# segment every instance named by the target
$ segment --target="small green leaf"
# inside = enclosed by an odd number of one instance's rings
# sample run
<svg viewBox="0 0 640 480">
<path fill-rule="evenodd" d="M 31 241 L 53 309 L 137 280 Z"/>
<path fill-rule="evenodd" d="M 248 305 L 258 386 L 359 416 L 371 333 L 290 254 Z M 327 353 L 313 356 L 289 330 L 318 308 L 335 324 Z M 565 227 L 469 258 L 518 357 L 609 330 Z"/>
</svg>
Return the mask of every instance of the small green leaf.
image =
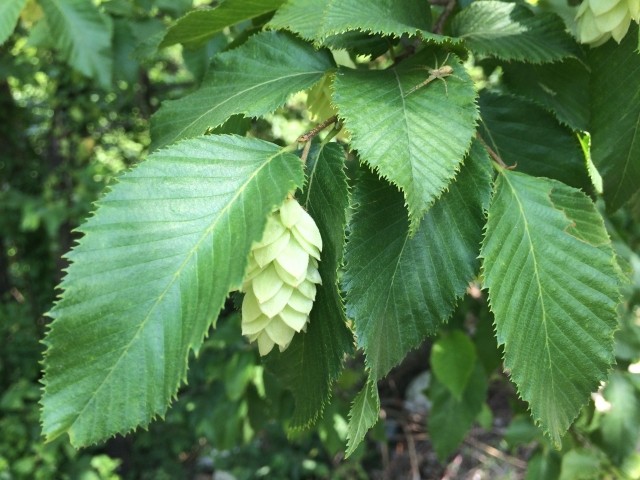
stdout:
<svg viewBox="0 0 640 480">
<path fill-rule="evenodd" d="M 554 14 L 548 13 L 535 14 L 526 7 L 515 3 L 487 0 L 473 2 L 454 17 L 451 27 L 454 36 L 461 37 L 473 53 L 491 56 L 504 60 L 524 61 L 534 63 L 551 62 L 578 55 L 579 49 L 576 43 L 568 33 L 561 18 Z"/>
<path fill-rule="evenodd" d="M 14 30 L 17 22 L 20 16 L 20 13 L 26 3 L 26 0 L 4 0 L 0 6 L 0 46 L 7 40 Z"/>
<path fill-rule="evenodd" d="M 533 415 L 556 445 L 560 445 L 560 439 L 600 381 L 604 380 L 613 361 L 613 332 L 617 325 L 616 309 L 619 297 L 619 286 L 614 254 L 602 218 L 589 198 L 583 193 L 554 180 L 532 177 L 516 172 L 501 170 L 496 185 L 490 209 L 482 251 L 485 286 L 489 289 L 490 304 L 495 316 L 496 331 L 499 344 L 504 344 L 505 362 L 522 398 L 529 403 Z"/>
<path fill-rule="evenodd" d="M 486 399 L 488 386 L 485 372 L 479 364 L 474 364 L 473 372 L 461 398 L 456 398 L 447 387 L 436 378 L 432 380 L 429 390 L 429 397 L 432 402 L 431 412 L 428 419 L 428 430 L 438 458 L 443 461 L 457 448 L 480 413 Z"/>
<path fill-rule="evenodd" d="M 513 93 L 527 97 L 553 113 L 559 121 L 577 131 L 584 131 L 588 129 L 589 118 L 590 114 L 589 83 L 590 72 L 582 62 L 574 59 L 566 59 L 561 62 L 539 65 L 513 62 L 502 65 L 503 73 L 502 77 L 503 81 Z"/>
<path fill-rule="evenodd" d="M 346 457 L 349 457 L 363 440 L 368 430 L 374 426 L 378 420 L 380 408 L 380 401 L 376 383 L 370 379 L 356 397 L 352 405 L 349 415 L 349 423 L 347 437 L 348 441 L 347 444 Z"/>
<path fill-rule="evenodd" d="M 343 303 L 338 286 L 337 273 L 342 264 L 347 209 L 349 204 L 347 180 L 344 170 L 345 152 L 337 143 L 331 143 L 312 150 L 308 160 L 308 181 L 305 189 L 299 197 L 300 202 L 314 218 L 322 236 L 323 244 L 319 269 L 323 285 L 318 285 L 316 298 L 310 316 L 310 321 L 306 332 L 295 336 L 290 346 L 283 352 L 268 356 L 268 366 L 293 393 L 296 407 L 292 421 L 293 428 L 304 428 L 314 423 L 321 414 L 330 397 L 331 386 L 341 371 L 345 355 L 353 350 L 353 335 L 347 326 Z"/>
<path fill-rule="evenodd" d="M 430 17 L 430 8 L 427 2 L 417 2 L 413 0 L 344 0 L 340 1 L 326 0 L 290 0 L 279 9 L 269 24 L 271 28 L 286 29 L 298 34 L 302 37 L 320 44 L 330 35 L 356 30 L 398 37 L 405 35 L 417 35 L 434 43 L 455 42 L 453 38 L 431 33 Z"/>
<path fill-rule="evenodd" d="M 259 116 L 270 112 L 284 104 L 289 95 L 308 88 L 321 79 L 325 72 L 334 66 L 329 51 L 315 51 L 310 45 L 282 32 L 264 32 L 253 36 L 242 46 L 216 56 L 210 69 L 198 90 L 178 100 L 164 102 L 160 109 L 152 118 L 152 130 L 153 148 L 161 147 L 183 138 L 201 135 L 208 129 L 223 124 L 231 115 Z"/>
<path fill-rule="evenodd" d="M 375 71 L 340 69 L 334 81 L 334 101 L 352 137 L 352 146 L 357 150 L 360 157 L 382 176 L 402 189 L 408 206 L 412 233 L 416 230 L 424 214 L 452 180 L 470 146 L 478 116 L 473 83 L 458 59 L 453 55 L 426 50 L 393 68 Z M 444 65 L 445 61 L 453 70 L 453 75 L 427 84 L 410 93 L 410 91 L 429 77 L 429 69 Z"/>
<path fill-rule="evenodd" d="M 553 178 L 589 193 L 593 190 L 584 155 L 576 135 L 566 127 L 559 124 L 551 114 L 527 100 L 507 95 L 484 92 L 479 101 L 482 117 L 481 134 L 483 138 L 503 160 L 508 165 L 514 165 L 517 171 L 532 175 Z"/>
<path fill-rule="evenodd" d="M 430 358 L 430 363 L 433 371 L 439 382 L 447 388 L 456 400 L 460 401 L 476 363 L 476 353 L 474 344 L 466 334 L 459 330 L 454 330 L 450 332 L 443 332 L 442 336 L 432 346 Z"/>
<path fill-rule="evenodd" d="M 185 141 L 158 152 L 124 175 L 98 203 L 97 212 L 79 229 L 85 235 L 67 256 L 71 262 L 61 286 L 63 293 L 49 315 L 54 319 L 46 339 L 45 372 L 42 416 L 43 430 L 48 442 L 67 432 L 74 447 L 85 446 L 148 424 L 154 417 L 163 415 L 185 376 L 189 352 L 198 350 L 205 334 L 215 320 L 229 291 L 241 286 L 250 245 L 261 237 L 267 214 L 282 203 L 287 194 L 303 183 L 302 165 L 298 157 L 264 141 L 232 136 L 209 136 Z"/>
<path fill-rule="evenodd" d="M 633 384 L 629 381 L 626 375 L 615 370 L 611 375 L 602 396 L 610 403 L 610 409 L 602 413 L 601 424 L 602 438 L 604 442 L 605 450 L 616 464 L 620 465 L 627 456 L 635 450 L 635 443 L 640 433 L 640 402 Z"/>
<path fill-rule="evenodd" d="M 354 322 L 359 346 L 364 349 L 372 378 L 376 380 L 382 377 L 412 349 L 417 347 L 427 335 L 434 333 L 451 314 L 478 269 L 478 256 L 483 224 L 483 211 L 488 205 L 491 169 L 488 157 L 479 144 L 475 143 L 460 173 L 449 189 L 427 214 L 415 235 L 411 237 L 402 196 L 397 190 L 364 168 L 354 191 L 356 210 L 353 216 L 345 255 L 346 265 L 343 279 L 348 315 Z"/>
<path fill-rule="evenodd" d="M 611 41 L 589 52 L 589 63 L 591 67 L 591 125 L 589 129 L 592 141 L 592 159 L 603 179 L 604 187 L 604 194 L 608 210 L 615 211 L 640 190 L 640 81 L 640 54 L 636 49 L 635 36 L 631 31 L 619 45 Z"/>
<path fill-rule="evenodd" d="M 56 45 L 71 67 L 85 75 L 96 79 L 103 88 L 110 88 L 112 77 L 112 66 L 111 47 L 112 25 L 110 18 L 100 12 L 93 2 L 84 0 L 38 0 L 46 16 L 46 21 Z"/>
<path fill-rule="evenodd" d="M 160 45 L 160 49 L 180 42 L 187 48 L 197 48 L 203 45 L 216 34 L 226 27 L 263 15 L 278 8 L 286 0 L 225 0 L 215 8 L 191 11 L 176 21 L 168 30 Z"/>
<path fill-rule="evenodd" d="M 561 468 L 561 472 L 558 480 L 593 480 L 603 478 L 604 473 L 602 462 L 603 458 L 600 457 L 594 449 L 589 450 L 580 448 L 568 451 L 562 458 Z"/>
</svg>

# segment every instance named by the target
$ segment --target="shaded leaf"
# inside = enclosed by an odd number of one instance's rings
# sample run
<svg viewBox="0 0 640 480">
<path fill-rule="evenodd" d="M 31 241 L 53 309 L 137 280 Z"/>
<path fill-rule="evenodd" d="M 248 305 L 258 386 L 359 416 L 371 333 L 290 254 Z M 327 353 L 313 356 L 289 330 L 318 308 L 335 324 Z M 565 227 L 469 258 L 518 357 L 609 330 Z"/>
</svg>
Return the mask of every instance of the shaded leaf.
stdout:
<svg viewBox="0 0 640 480">
<path fill-rule="evenodd" d="M 524 6 L 512 3 L 488 0 L 474 2 L 460 12 L 453 20 L 451 26 L 454 36 L 462 38 L 472 53 L 491 56 L 506 60 L 524 61 L 533 63 L 552 62 L 568 57 L 574 57 L 578 54 L 579 48 L 574 40 L 566 31 L 564 23 L 560 17 L 551 13 L 535 14 Z"/>
<path fill-rule="evenodd" d="M 502 78 L 504 82 L 512 92 L 527 97 L 553 113 L 559 121 L 575 130 L 588 130 L 589 114 L 589 80 L 590 72 L 580 60 L 566 59 L 562 62 L 540 65 L 521 63 L 508 63 L 502 66 L 503 70 Z"/>
<path fill-rule="evenodd" d="M 92 2 L 84 0 L 38 0 L 46 16 L 46 21 L 56 45 L 70 66 L 85 75 L 96 79 L 102 87 L 107 88 L 111 85 L 112 75 L 112 66 L 111 47 L 112 25 L 108 17 L 100 12 Z"/>
<path fill-rule="evenodd" d="M 464 439 L 468 431 L 481 411 L 486 398 L 488 385 L 485 372 L 479 364 L 475 364 L 472 374 L 461 398 L 456 398 L 447 387 L 436 378 L 432 382 L 429 391 L 429 397 L 432 402 L 431 412 L 428 419 L 428 431 L 438 458 L 443 461 L 454 451 Z"/>
<path fill-rule="evenodd" d="M 330 387 L 341 371 L 345 354 L 353 350 L 353 335 L 347 327 L 343 303 L 338 286 L 337 273 L 342 264 L 347 209 L 349 204 L 347 180 L 344 170 L 345 152 L 337 143 L 330 143 L 313 150 L 308 160 L 308 182 L 298 199 L 315 220 L 323 240 L 323 247 L 319 269 L 323 285 L 318 285 L 316 298 L 310 316 L 310 321 L 306 332 L 295 336 L 290 346 L 283 353 L 276 353 L 268 357 L 268 366 L 294 394 L 296 407 L 292 421 L 293 427 L 307 427 L 318 419 L 330 397 Z"/>
<path fill-rule="evenodd" d="M 273 28 L 286 29 L 296 33 L 304 38 L 320 44 L 329 36 L 349 31 L 357 30 L 399 37 L 405 34 L 419 36 L 434 43 L 455 42 L 455 39 L 430 32 L 430 6 L 425 2 L 417 2 L 413 0 L 344 0 L 337 2 L 333 0 L 290 0 L 279 9 L 268 25 Z"/>
<path fill-rule="evenodd" d="M 164 102 L 161 108 L 152 118 L 152 131 L 153 147 L 158 148 L 183 138 L 201 135 L 208 129 L 222 124 L 232 115 L 259 116 L 270 112 L 284 104 L 289 95 L 310 87 L 322 77 L 334 64 L 328 51 L 316 51 L 308 44 L 282 32 L 264 32 L 253 36 L 242 46 L 216 56 L 210 69 L 198 90 L 178 100 Z"/>
<path fill-rule="evenodd" d="M 529 101 L 515 97 L 484 92 L 480 97 L 479 103 L 482 117 L 481 134 L 484 139 L 500 156 L 507 165 L 515 165 L 517 171 L 537 176 L 553 178 L 590 193 L 593 189 L 585 158 L 576 135 L 566 127 L 559 124 L 551 114 Z"/>
<path fill-rule="evenodd" d="M 610 409 L 602 414 L 601 423 L 602 436 L 605 444 L 605 451 L 616 464 L 620 465 L 627 455 L 634 451 L 636 441 L 640 432 L 640 404 L 634 386 L 622 372 L 615 371 L 611 375 L 603 392 L 604 398 L 610 403 Z"/>
<path fill-rule="evenodd" d="M 592 392 L 606 376 L 613 359 L 613 332 L 617 325 L 616 307 L 618 302 L 619 290 L 614 254 L 601 217 L 593 204 L 585 194 L 554 180 L 532 177 L 516 172 L 501 170 L 494 190 L 482 251 L 485 286 L 489 289 L 490 304 L 494 313 L 498 341 L 505 349 L 505 368 L 509 369 L 521 397 L 529 403 L 533 415 L 556 445 Z"/>
<path fill-rule="evenodd" d="M 580 448 L 568 451 L 562 458 L 559 480 L 593 480 L 601 478 L 605 472 L 602 463 L 603 459 L 599 457 L 593 449 L 588 450 Z"/>
<path fill-rule="evenodd" d="M 355 398 L 349 414 L 349 423 L 347 437 L 348 441 L 347 444 L 346 457 L 349 457 L 363 440 L 368 430 L 374 426 L 378 420 L 380 408 L 380 400 L 376 384 L 373 380 L 369 380 Z"/>
<path fill-rule="evenodd" d="M 637 30 L 635 25 L 619 46 L 611 41 L 596 49 L 592 49 L 589 54 L 589 62 L 592 71 L 591 78 L 591 124 L 589 130 L 592 137 L 592 159 L 603 179 L 605 198 L 608 210 L 615 211 L 640 190 L 640 81 L 640 56 L 635 39 Z"/>
<path fill-rule="evenodd" d="M 438 380 L 453 396 L 456 400 L 461 401 L 463 393 L 473 371 L 476 363 L 476 353 L 474 344 L 466 334 L 459 330 L 454 330 L 450 332 L 443 332 L 441 337 L 432 346 L 430 357 L 430 364 L 435 375 Z"/>
<path fill-rule="evenodd" d="M 54 319 L 47 337 L 42 418 L 44 434 L 49 442 L 67 431 L 74 446 L 85 446 L 148 424 L 156 415 L 163 415 L 185 375 L 190 350 L 198 350 L 205 334 L 216 318 L 229 291 L 240 287 L 251 243 L 261 237 L 266 215 L 303 181 L 301 163 L 298 157 L 264 141 L 231 136 L 210 136 L 186 141 L 157 153 L 123 176 L 99 202 L 97 212 L 79 229 L 85 235 L 68 255 L 71 264 L 61 285 L 63 292 L 49 315 Z"/>
<path fill-rule="evenodd" d="M 216 34 L 228 26 L 263 15 L 278 8 L 286 0 L 225 0 L 215 8 L 191 11 L 179 19 L 169 28 L 160 44 L 160 48 L 169 46 L 181 42 L 186 48 L 196 48 L 203 45 Z"/>
<path fill-rule="evenodd" d="M 376 380 L 382 377 L 412 349 L 418 346 L 427 335 L 434 333 L 451 314 L 470 281 L 477 272 L 478 264 L 477 258 L 482 235 L 483 211 L 488 202 L 490 186 L 490 166 L 488 158 L 480 146 L 475 143 L 457 179 L 426 215 L 414 236 L 410 236 L 406 211 L 401 193 L 387 183 L 379 179 L 367 169 L 363 170 L 355 191 L 356 210 L 352 219 L 345 257 L 346 267 L 343 279 L 348 315 L 354 322 L 359 346 L 364 349 L 372 378 Z"/>
<path fill-rule="evenodd" d="M 371 71 L 340 69 L 334 81 L 334 101 L 352 137 L 351 145 L 357 150 L 360 157 L 381 175 L 403 190 L 409 210 L 411 229 L 415 231 L 423 215 L 452 180 L 470 146 L 478 116 L 473 83 L 457 58 L 442 52 L 426 51 L 388 70 Z M 429 77 L 428 68 L 442 66 L 445 61 L 454 69 L 454 75 L 441 80 L 436 80 L 412 92 L 408 92 Z"/>
<path fill-rule="evenodd" d="M 0 5 L 0 45 L 6 41 L 13 32 L 15 28 L 21 12 L 26 3 L 26 0 L 4 0 Z"/>
</svg>

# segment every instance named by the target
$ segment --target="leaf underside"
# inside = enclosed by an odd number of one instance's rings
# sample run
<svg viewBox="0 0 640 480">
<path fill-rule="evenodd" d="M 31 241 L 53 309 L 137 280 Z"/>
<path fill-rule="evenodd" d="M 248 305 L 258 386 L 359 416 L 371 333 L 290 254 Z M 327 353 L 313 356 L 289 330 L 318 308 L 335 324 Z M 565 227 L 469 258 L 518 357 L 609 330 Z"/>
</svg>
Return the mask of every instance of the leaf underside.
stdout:
<svg viewBox="0 0 640 480">
<path fill-rule="evenodd" d="M 352 147 L 358 151 L 359 157 L 384 177 L 402 189 L 408 206 L 412 232 L 416 230 L 421 218 L 454 177 L 471 143 L 478 116 L 475 100 L 476 96 L 472 81 L 456 57 L 442 52 L 424 51 L 396 67 L 381 71 L 339 70 L 334 81 L 334 101 L 345 124 L 352 136 Z M 445 79 L 435 80 L 412 92 L 407 93 L 429 77 L 428 69 L 443 65 L 445 61 L 453 68 L 453 74 Z"/>
<path fill-rule="evenodd" d="M 613 361 L 613 333 L 617 324 L 616 309 L 619 293 L 614 254 L 601 217 L 586 194 L 553 180 L 533 177 L 520 173 L 502 170 L 497 181 L 490 209 L 482 251 L 485 286 L 489 289 L 489 301 L 494 314 L 498 343 L 504 345 L 505 355 L 504 362 L 523 399 L 529 402 L 534 419 L 539 422 L 556 445 L 592 392 L 605 377 Z"/>
<path fill-rule="evenodd" d="M 189 48 L 198 48 L 226 27 L 236 24 L 242 21 L 249 20 L 277 9 L 286 0 L 226 0 L 215 8 L 191 11 L 179 19 L 168 29 L 164 38 L 160 44 L 160 48 L 180 43 Z"/>
<path fill-rule="evenodd" d="M 63 292 L 50 314 L 54 320 L 46 339 L 44 390 L 42 415 L 43 431 L 49 442 L 67 431 L 74 446 L 85 446 L 148 424 L 155 416 L 163 415 L 185 375 L 190 350 L 198 350 L 205 334 L 216 318 L 229 291 L 241 285 L 250 245 L 261 237 L 267 214 L 281 203 L 289 192 L 302 184 L 303 174 L 299 158 L 263 141 L 232 136 L 210 136 L 185 141 L 155 154 L 123 176 L 99 202 L 97 212 L 80 229 L 84 236 L 68 255 L 71 264 L 61 285 Z"/>
<path fill-rule="evenodd" d="M 373 380 L 381 378 L 428 335 L 434 333 L 451 314 L 470 281 L 478 271 L 477 258 L 482 237 L 483 211 L 488 205 L 490 190 L 490 166 L 487 154 L 475 143 L 456 180 L 426 215 L 415 235 L 411 237 L 402 196 L 397 190 L 364 168 L 355 190 L 356 211 L 353 216 L 345 255 L 346 265 L 343 281 L 348 316 L 353 319 L 359 346 L 364 349 Z"/>
<path fill-rule="evenodd" d="M 455 16 L 451 26 L 454 36 L 462 38 L 469 49 L 475 54 L 491 56 L 504 60 L 526 61 L 532 63 L 552 62 L 569 57 L 577 57 L 579 50 L 577 44 L 565 30 L 565 25 L 561 18 L 554 14 L 548 13 L 535 14 L 524 6 L 512 3 L 489 0 L 483 0 L 472 3 Z"/>
<path fill-rule="evenodd" d="M 323 246 L 319 267 L 322 283 L 318 288 L 307 331 L 295 336 L 290 346 L 282 353 L 276 352 L 268 357 L 268 366 L 293 393 L 296 407 L 292 421 L 293 428 L 306 428 L 318 419 L 330 397 L 331 386 L 341 371 L 345 355 L 353 350 L 353 335 L 346 325 L 343 302 L 339 291 L 337 273 L 342 263 L 347 210 L 349 203 L 347 180 L 344 170 L 345 152 L 337 143 L 332 143 L 313 149 L 308 159 L 308 178 L 306 187 L 299 197 L 300 202 L 314 218 L 322 236 Z"/>
<path fill-rule="evenodd" d="M 321 44 L 328 36 L 356 30 L 398 37 L 404 35 L 418 35 L 427 40 L 435 43 L 456 42 L 453 38 L 431 33 L 429 6 L 425 3 L 412 0 L 290 0 L 278 10 L 268 25 L 273 28 L 286 29 L 298 34 L 305 39 Z"/>
<path fill-rule="evenodd" d="M 335 65 L 328 51 L 316 51 L 310 45 L 283 32 L 263 32 L 253 36 L 237 49 L 222 53 L 215 57 L 212 65 L 198 90 L 178 100 L 164 102 L 161 108 L 152 118 L 151 129 L 154 149 L 184 138 L 202 135 L 209 129 L 221 125 L 232 115 L 259 116 L 269 113 L 285 103 L 289 95 L 308 88 L 321 79 L 325 72 Z"/>
</svg>

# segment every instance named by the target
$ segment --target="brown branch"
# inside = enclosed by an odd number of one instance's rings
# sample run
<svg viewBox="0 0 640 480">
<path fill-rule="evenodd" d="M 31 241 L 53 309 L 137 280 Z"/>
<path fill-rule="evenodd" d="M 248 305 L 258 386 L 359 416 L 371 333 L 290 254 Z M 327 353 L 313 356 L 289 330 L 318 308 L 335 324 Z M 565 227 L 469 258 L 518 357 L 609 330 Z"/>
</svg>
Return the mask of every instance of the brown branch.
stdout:
<svg viewBox="0 0 640 480">
<path fill-rule="evenodd" d="M 478 132 L 475 137 L 481 142 L 488 153 L 495 162 L 503 168 L 509 170 L 514 170 L 517 166 L 517 162 L 513 165 L 509 166 L 505 164 L 505 163 L 501 158 L 487 143 L 480 135 Z"/>
<path fill-rule="evenodd" d="M 455 8 L 456 4 L 456 0 L 449 0 L 446 4 L 444 9 L 441 15 L 437 20 L 435 25 L 433 29 L 433 33 L 439 34 L 443 34 L 444 25 L 449 17 L 452 13 Z"/>
<path fill-rule="evenodd" d="M 310 141 L 322 131 L 330 125 L 337 122 L 337 116 L 333 114 L 333 116 L 325 120 L 308 132 L 302 135 L 297 138 L 297 142 L 301 143 Z"/>
</svg>

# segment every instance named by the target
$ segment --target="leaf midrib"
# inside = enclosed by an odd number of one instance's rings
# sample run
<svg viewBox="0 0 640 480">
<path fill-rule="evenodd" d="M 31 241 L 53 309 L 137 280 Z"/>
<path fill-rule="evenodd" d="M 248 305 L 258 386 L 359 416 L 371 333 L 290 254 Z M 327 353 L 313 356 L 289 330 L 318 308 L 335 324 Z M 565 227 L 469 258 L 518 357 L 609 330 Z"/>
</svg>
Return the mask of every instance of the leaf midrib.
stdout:
<svg viewBox="0 0 640 480">
<path fill-rule="evenodd" d="M 524 207 L 517 193 L 517 191 L 509 180 L 507 173 L 501 170 L 500 173 L 512 192 L 512 194 L 516 201 L 523 220 L 526 235 L 528 239 L 530 247 L 530 253 L 533 258 L 534 270 L 534 274 L 538 288 L 538 297 L 542 305 L 542 322 L 545 334 L 545 349 L 549 363 L 550 369 L 553 365 L 549 344 L 549 336 L 547 322 L 547 318 L 542 286 L 538 269 L 538 263 L 533 245 L 534 243 L 532 239 L 527 218 L 525 214 Z M 555 398 L 555 392 L 554 375 L 550 375 L 550 385 L 553 398 Z"/>
<path fill-rule="evenodd" d="M 150 308 L 148 313 L 129 342 L 124 348 L 120 356 L 114 363 L 102 381 L 95 390 L 93 394 L 89 396 L 83 407 L 69 426 L 68 430 L 71 430 L 76 423 L 82 416 L 97 394 L 109 380 L 112 374 L 126 355 L 132 345 L 139 337 L 141 331 L 143 330 L 150 318 L 152 313 L 179 277 L 182 271 L 204 240 L 213 230 L 220 220 L 225 216 L 227 212 L 235 203 L 238 198 L 259 173 L 263 169 L 275 158 L 283 154 L 282 150 L 279 150 L 271 156 L 257 169 L 251 175 L 237 191 L 235 194 L 220 212 L 212 223 L 203 233 L 201 237 L 187 254 L 185 259 L 174 274 L 167 286 Z"/>
<path fill-rule="evenodd" d="M 303 72 L 284 76 L 269 80 L 252 86 L 228 97 L 223 101 L 210 108 L 184 127 L 184 128 L 173 135 L 173 139 L 180 138 L 184 133 L 190 129 L 205 116 L 209 115 L 215 110 L 220 108 L 227 103 L 233 100 L 237 97 L 245 94 L 257 88 L 262 87 L 277 82 L 301 76 L 309 75 L 324 74 L 324 71 L 307 71 Z M 210 125 L 214 127 L 220 125 L 220 122 L 215 125 Z M 237 113 L 243 113 L 242 111 Z"/>
</svg>

